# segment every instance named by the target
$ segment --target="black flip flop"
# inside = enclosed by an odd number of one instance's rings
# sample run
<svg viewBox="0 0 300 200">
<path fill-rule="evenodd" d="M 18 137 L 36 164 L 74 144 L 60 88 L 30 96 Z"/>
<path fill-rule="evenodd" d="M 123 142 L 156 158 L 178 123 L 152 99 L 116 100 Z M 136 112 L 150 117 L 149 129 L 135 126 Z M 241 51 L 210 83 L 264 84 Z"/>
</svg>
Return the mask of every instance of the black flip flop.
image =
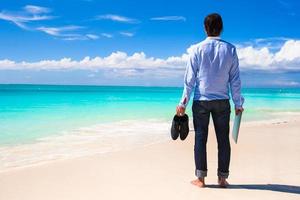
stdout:
<svg viewBox="0 0 300 200">
<path fill-rule="evenodd" d="M 173 119 L 171 129 L 171 137 L 174 141 L 175 140 L 179 137 L 180 121 L 180 117 L 176 115 L 173 117 Z"/>
<path fill-rule="evenodd" d="M 180 132 L 180 138 L 181 140 L 185 140 L 187 138 L 189 131 L 189 118 L 187 114 L 182 115 L 184 116 L 180 116 L 180 129 L 179 134 Z"/>
</svg>

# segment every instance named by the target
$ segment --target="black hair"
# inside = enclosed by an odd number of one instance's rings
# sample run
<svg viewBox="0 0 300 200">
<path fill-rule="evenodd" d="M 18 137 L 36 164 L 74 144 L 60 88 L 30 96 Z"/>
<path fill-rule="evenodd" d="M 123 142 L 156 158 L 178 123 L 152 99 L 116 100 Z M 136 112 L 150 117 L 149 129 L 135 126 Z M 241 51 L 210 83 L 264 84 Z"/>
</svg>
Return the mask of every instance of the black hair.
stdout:
<svg viewBox="0 0 300 200">
<path fill-rule="evenodd" d="M 206 32 L 208 36 L 219 36 L 221 33 L 223 29 L 223 24 L 222 17 L 217 13 L 214 13 L 207 15 L 204 20 L 204 24 Z"/>
</svg>

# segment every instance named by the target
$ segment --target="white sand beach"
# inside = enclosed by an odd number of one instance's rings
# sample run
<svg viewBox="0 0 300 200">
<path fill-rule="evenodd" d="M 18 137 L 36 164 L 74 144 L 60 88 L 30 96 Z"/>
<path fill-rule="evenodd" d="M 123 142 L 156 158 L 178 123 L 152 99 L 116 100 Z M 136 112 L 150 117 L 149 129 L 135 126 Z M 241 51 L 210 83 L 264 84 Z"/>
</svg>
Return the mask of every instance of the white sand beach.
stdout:
<svg viewBox="0 0 300 200">
<path fill-rule="evenodd" d="M 237 145 L 231 140 L 232 154 L 229 182 L 231 186 L 226 189 L 219 189 L 216 184 L 217 152 L 215 135 L 211 126 L 208 144 L 208 176 L 206 180 L 207 188 L 199 188 L 190 184 L 190 181 L 194 179 L 194 165 L 193 154 L 194 132 L 191 132 L 186 141 L 169 141 L 144 147 L 138 146 L 132 149 L 72 159 L 55 161 L 26 167 L 7 170 L 0 173 L 0 200 L 51 200 L 60 199 L 67 200 L 106 199 L 170 199 L 174 200 L 191 199 L 271 199 L 300 199 L 300 118 L 285 120 L 278 120 L 273 122 L 249 123 L 242 124 L 240 137 Z"/>
</svg>

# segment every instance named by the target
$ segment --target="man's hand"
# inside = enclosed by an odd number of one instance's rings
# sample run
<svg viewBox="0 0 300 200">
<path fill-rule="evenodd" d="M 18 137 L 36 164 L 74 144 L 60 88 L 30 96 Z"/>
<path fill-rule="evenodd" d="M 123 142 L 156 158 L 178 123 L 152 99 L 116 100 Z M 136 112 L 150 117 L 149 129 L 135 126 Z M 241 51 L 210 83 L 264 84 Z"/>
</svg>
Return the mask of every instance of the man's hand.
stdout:
<svg viewBox="0 0 300 200">
<path fill-rule="evenodd" d="M 243 112 L 244 111 L 243 107 L 238 107 L 240 108 L 235 108 L 235 114 L 237 115 Z"/>
<path fill-rule="evenodd" d="M 176 108 L 176 114 L 179 116 L 181 116 L 185 114 L 185 107 L 178 105 Z"/>
</svg>

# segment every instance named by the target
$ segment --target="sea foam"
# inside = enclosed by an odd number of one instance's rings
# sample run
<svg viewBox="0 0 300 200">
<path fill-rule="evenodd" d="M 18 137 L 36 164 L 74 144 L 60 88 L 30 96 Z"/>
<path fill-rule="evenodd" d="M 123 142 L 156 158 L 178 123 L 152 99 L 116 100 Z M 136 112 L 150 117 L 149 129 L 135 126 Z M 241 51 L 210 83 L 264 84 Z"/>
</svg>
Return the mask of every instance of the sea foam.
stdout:
<svg viewBox="0 0 300 200">
<path fill-rule="evenodd" d="M 141 121 L 134 120 L 130 121 L 124 121 L 109 123 L 104 123 L 87 127 L 84 127 L 67 132 L 62 133 L 59 135 L 40 138 L 31 143 L 5 146 L 0 147 L 0 171 L 18 167 L 22 167 L 55 160 L 72 158 L 123 150 L 165 141 L 169 139 L 169 132 L 170 124 L 166 122 L 162 122 L 157 120 L 153 120 Z"/>
</svg>

